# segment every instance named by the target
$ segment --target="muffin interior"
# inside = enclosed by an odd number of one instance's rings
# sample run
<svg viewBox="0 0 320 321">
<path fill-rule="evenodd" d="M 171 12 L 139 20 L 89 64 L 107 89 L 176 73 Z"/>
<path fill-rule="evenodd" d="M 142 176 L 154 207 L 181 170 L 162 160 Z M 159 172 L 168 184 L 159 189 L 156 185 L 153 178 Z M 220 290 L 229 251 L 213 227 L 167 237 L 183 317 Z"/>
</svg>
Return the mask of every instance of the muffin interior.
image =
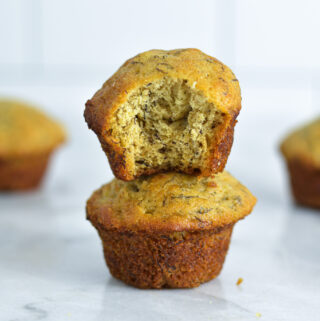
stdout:
<svg viewBox="0 0 320 321">
<path fill-rule="evenodd" d="M 133 91 L 125 103 L 115 112 L 113 123 L 118 124 L 112 128 L 111 136 L 117 137 L 120 146 L 126 150 L 125 158 L 134 164 L 134 175 L 144 172 L 149 168 L 163 170 L 168 170 L 172 169 L 182 171 L 190 168 L 198 170 L 202 167 L 210 150 L 214 146 L 215 134 L 220 128 L 224 122 L 225 114 L 216 109 L 214 105 L 206 99 L 196 87 L 196 82 L 190 86 L 186 80 L 165 77 L 160 80 L 149 83 Z"/>
</svg>

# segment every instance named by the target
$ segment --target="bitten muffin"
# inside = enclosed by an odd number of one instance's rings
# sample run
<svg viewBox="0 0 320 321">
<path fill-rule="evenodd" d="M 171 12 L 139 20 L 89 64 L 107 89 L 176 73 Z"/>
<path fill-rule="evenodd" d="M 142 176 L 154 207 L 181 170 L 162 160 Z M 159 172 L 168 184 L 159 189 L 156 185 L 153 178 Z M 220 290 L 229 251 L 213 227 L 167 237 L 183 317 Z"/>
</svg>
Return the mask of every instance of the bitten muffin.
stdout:
<svg viewBox="0 0 320 321">
<path fill-rule="evenodd" d="M 96 133 L 107 156 L 114 174 L 119 179 L 129 181 L 141 176 L 160 172 L 173 171 L 202 176 L 209 176 L 224 169 L 233 141 L 234 126 L 241 107 L 241 96 L 238 80 L 230 69 L 218 60 L 195 49 L 165 50 L 153 50 L 142 53 L 124 63 L 120 68 L 87 103 L 84 115 L 89 127 Z"/>
<path fill-rule="evenodd" d="M 106 263 L 112 275 L 128 284 L 141 288 L 184 288 L 195 287 L 216 277 L 222 268 L 229 244 L 233 227 L 236 222 L 250 213 L 256 201 L 255 197 L 249 191 L 227 172 L 218 173 L 215 178 L 199 178 L 183 174 L 170 172 L 151 176 L 138 179 L 132 182 L 126 182 L 116 179 L 96 190 L 87 203 L 87 217 L 97 230 L 102 240 Z"/>
<path fill-rule="evenodd" d="M 48 117 L 37 109 L 21 102 L 1 99 L 0 102 L 0 190 L 18 190 L 29 189 L 37 187 L 40 183 L 47 166 L 50 156 L 55 148 L 65 140 L 65 133 L 62 127 L 56 122 Z"/>
<path fill-rule="evenodd" d="M 312 207 L 320 208 L 320 117 L 312 122 L 297 130 L 290 134 L 281 144 L 281 150 L 286 160 L 291 180 L 292 192 L 297 203 Z"/>
</svg>

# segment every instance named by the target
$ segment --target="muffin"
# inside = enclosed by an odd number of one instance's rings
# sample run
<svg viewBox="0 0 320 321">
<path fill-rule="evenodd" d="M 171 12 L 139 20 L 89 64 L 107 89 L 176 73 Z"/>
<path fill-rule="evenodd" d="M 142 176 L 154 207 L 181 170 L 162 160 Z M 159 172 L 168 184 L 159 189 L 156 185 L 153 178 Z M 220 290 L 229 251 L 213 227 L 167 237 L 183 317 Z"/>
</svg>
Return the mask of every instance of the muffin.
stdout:
<svg viewBox="0 0 320 321">
<path fill-rule="evenodd" d="M 52 153 L 65 139 L 65 133 L 62 127 L 57 123 L 35 108 L 21 102 L 1 99 L 0 102 L 0 190 L 18 190 L 31 189 L 37 187 L 41 181 L 47 167 L 48 162 Z"/>
<path fill-rule="evenodd" d="M 227 172 L 218 173 L 214 178 L 200 178 L 184 174 L 169 172 L 141 178 L 131 182 L 126 182 L 116 179 L 96 190 L 87 203 L 87 217 L 97 230 L 102 240 L 105 259 L 112 275 L 126 283 L 139 288 L 186 288 L 195 287 L 216 277 L 221 271 L 228 248 L 233 227 L 236 222 L 250 213 L 256 201 L 255 197 L 249 191 Z"/>
<path fill-rule="evenodd" d="M 143 175 L 148 175 L 161 172 L 174 171 L 192 175 L 209 176 L 223 170 L 233 142 L 234 125 L 241 108 L 241 96 L 238 80 L 230 69 L 218 60 L 195 49 L 165 50 L 153 50 L 142 53 L 124 63 L 120 68 L 95 94 L 92 99 L 87 101 L 84 115 L 89 127 L 96 133 L 107 156 L 114 174 L 119 179 L 130 181 Z"/>
<path fill-rule="evenodd" d="M 297 203 L 311 207 L 320 208 L 320 117 L 312 122 L 295 131 L 285 138 L 281 145 L 281 150 L 286 160 L 288 169 L 290 174 L 292 191 L 295 199 Z"/>
</svg>

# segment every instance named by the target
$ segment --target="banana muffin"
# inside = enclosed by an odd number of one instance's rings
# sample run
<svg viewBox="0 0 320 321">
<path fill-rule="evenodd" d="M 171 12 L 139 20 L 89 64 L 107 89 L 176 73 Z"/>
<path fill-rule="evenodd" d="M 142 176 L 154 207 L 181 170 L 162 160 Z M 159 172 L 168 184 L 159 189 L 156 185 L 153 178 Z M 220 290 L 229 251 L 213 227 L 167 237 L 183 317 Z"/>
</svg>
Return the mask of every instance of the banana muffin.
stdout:
<svg viewBox="0 0 320 321">
<path fill-rule="evenodd" d="M 49 118 L 37 109 L 19 101 L 0 99 L 0 190 L 18 190 L 29 189 L 37 187 L 40 183 L 47 166 L 50 156 L 54 150 L 59 145 L 65 140 L 65 133 L 62 127 L 55 121 Z"/>
<path fill-rule="evenodd" d="M 320 118 L 319 118 L 290 134 L 282 143 L 280 148 L 286 160 L 290 176 L 293 195 L 297 203 L 312 207 L 320 208 Z"/>
<path fill-rule="evenodd" d="M 250 213 L 256 201 L 251 192 L 228 173 L 224 172 L 217 174 L 214 178 L 198 177 L 177 173 L 162 173 L 147 177 L 143 177 L 131 182 L 126 182 L 116 179 L 96 190 L 87 203 L 87 217 L 97 230 L 101 238 L 106 262 L 112 275 L 128 284 L 141 288 L 186 288 L 195 287 L 216 277 L 221 271 L 228 248 L 233 227 L 236 222 Z"/>
<path fill-rule="evenodd" d="M 115 74 L 103 84 L 102 88 L 96 92 L 92 99 L 87 101 L 84 115 L 89 127 L 96 133 L 107 156 L 114 174 L 119 179 L 130 181 L 140 176 L 169 171 L 174 171 L 194 175 L 209 176 L 224 169 L 233 141 L 234 126 L 241 107 L 241 96 L 238 80 L 230 69 L 218 60 L 196 49 L 179 49 L 170 51 L 153 50 L 142 53 L 125 62 Z"/>
</svg>

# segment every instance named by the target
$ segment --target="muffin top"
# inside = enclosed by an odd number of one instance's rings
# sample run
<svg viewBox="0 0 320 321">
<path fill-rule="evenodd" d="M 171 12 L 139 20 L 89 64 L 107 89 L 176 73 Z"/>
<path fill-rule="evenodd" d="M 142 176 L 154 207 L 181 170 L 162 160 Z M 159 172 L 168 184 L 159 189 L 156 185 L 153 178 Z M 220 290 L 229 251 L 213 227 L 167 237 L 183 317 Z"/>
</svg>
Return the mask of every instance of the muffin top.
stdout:
<svg viewBox="0 0 320 321">
<path fill-rule="evenodd" d="M 282 142 L 281 146 L 281 150 L 284 155 L 288 160 L 293 159 L 297 159 L 301 161 L 307 162 L 316 167 L 320 167 L 320 118 L 319 118 L 292 133 Z"/>
<path fill-rule="evenodd" d="M 65 140 L 65 132 L 61 125 L 56 122 L 37 109 L 21 102 L 10 100 L 6 100 L 0 99 L 0 159 L 8 159 L 18 157 L 27 157 L 50 152 L 58 145 Z"/>
<path fill-rule="evenodd" d="M 137 231 L 178 231 L 221 228 L 234 223 L 249 214 L 255 204 L 256 200 L 249 190 L 227 172 L 218 173 L 214 178 L 197 177 L 171 172 L 142 178 L 130 182 L 126 182 L 116 179 L 103 186 L 92 195 L 87 204 L 87 215 L 94 225 L 101 225 L 106 229 L 119 229 Z"/>
<path fill-rule="evenodd" d="M 186 48 L 188 49 L 162 50 L 150 50 L 139 54 L 125 62 L 112 77 L 108 79 L 87 104 L 86 113 L 87 122 L 95 131 L 100 132 L 105 126 L 108 127 L 107 123 L 114 112 L 123 102 L 127 100 L 133 90 L 139 87 L 150 84 L 150 82 L 165 78 L 180 79 L 184 79 L 192 87 L 200 91 L 207 97 L 208 101 L 213 103 L 216 108 L 229 115 L 238 114 L 241 108 L 241 94 L 238 80 L 231 69 L 215 58 L 210 56 L 195 48 Z M 94 113 L 96 117 L 92 120 L 89 113 Z"/>
</svg>

